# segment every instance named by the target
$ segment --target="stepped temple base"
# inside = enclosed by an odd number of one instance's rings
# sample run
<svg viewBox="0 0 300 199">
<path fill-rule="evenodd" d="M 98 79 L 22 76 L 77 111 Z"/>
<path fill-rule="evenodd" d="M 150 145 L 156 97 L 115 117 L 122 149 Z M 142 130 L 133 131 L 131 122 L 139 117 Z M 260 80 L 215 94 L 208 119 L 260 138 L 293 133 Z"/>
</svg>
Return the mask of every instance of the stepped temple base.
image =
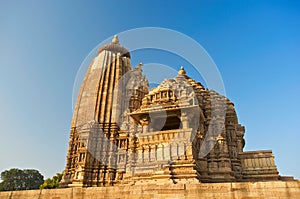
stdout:
<svg viewBox="0 0 300 199">
<path fill-rule="evenodd" d="M 16 191 L 0 192 L 0 199 L 44 199 L 48 198 L 63 199 L 82 199 L 87 198 L 91 199 L 95 198 L 99 199 L 116 198 L 132 199 L 139 198 L 147 199 L 160 198 L 189 198 L 193 199 L 200 198 L 220 198 L 224 199 L 235 198 L 235 199 L 244 198 L 250 199 L 267 198 L 298 199 L 300 195 L 300 181 L 270 181 L 266 182 L 244 182 L 222 183 L 214 183 L 184 184 L 179 183 L 177 184 L 168 184 L 164 185 L 152 184 L 134 185 L 132 186 L 124 185 L 105 187 L 72 188 L 51 189 L 20 191 Z"/>
</svg>

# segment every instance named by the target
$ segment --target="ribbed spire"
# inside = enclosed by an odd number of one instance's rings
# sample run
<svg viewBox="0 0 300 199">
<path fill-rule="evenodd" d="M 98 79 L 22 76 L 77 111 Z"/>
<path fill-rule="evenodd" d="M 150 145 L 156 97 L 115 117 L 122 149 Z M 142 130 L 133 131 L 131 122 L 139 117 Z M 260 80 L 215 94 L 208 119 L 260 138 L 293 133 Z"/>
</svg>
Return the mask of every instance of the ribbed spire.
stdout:
<svg viewBox="0 0 300 199">
<path fill-rule="evenodd" d="M 98 49 L 98 53 L 99 55 L 102 51 L 107 50 L 105 51 L 110 51 L 115 53 L 119 53 L 123 56 L 130 58 L 130 54 L 128 50 L 121 45 L 120 46 L 119 40 L 117 35 L 115 35 L 112 40 L 111 43 L 107 44 L 103 46 Z"/>
</svg>

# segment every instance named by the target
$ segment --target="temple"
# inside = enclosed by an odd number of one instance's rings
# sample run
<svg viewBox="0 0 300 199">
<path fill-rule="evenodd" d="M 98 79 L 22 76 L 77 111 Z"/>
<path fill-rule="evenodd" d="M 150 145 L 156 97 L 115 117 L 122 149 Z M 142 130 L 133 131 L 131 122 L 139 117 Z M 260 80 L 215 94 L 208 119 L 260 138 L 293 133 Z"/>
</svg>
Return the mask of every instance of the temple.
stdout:
<svg viewBox="0 0 300 199">
<path fill-rule="evenodd" d="M 243 152 L 245 143 L 244 137 L 245 129 L 239 122 L 233 104 L 228 98 L 208 89 L 188 76 L 182 66 L 175 78 L 164 80 L 158 87 L 149 89 L 147 78 L 142 73 L 142 63 L 132 69 L 129 50 L 120 45 L 117 35 L 110 44 L 100 47 L 97 55 L 91 63 L 88 69 L 79 91 L 73 115 L 66 166 L 61 183 L 61 187 L 115 186 L 119 184 L 130 185 L 147 183 L 156 184 L 198 183 L 215 182 L 233 182 L 282 180 L 274 161 L 274 156 L 271 150 Z"/>
</svg>

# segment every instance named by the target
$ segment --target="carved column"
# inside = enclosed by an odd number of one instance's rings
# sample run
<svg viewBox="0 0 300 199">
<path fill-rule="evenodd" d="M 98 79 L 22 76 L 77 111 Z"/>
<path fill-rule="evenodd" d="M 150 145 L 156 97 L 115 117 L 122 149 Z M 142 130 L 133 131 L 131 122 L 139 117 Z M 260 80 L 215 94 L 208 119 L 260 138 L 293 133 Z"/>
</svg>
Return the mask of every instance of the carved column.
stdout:
<svg viewBox="0 0 300 199">
<path fill-rule="evenodd" d="M 140 120 L 140 122 L 142 126 L 142 133 L 145 133 L 149 131 L 149 120 L 148 122 L 147 118 L 143 118 L 145 119 Z"/>
<path fill-rule="evenodd" d="M 187 113 L 182 111 L 181 113 L 181 117 L 180 120 L 181 118 L 182 128 L 185 129 L 189 128 L 189 123 Z"/>
<path fill-rule="evenodd" d="M 171 158 L 173 160 L 177 160 L 178 156 L 178 150 L 177 143 L 172 143 L 170 144 Z"/>
<path fill-rule="evenodd" d="M 170 144 L 168 143 L 164 143 L 163 146 L 163 159 L 167 161 L 171 160 L 170 153 Z"/>
</svg>

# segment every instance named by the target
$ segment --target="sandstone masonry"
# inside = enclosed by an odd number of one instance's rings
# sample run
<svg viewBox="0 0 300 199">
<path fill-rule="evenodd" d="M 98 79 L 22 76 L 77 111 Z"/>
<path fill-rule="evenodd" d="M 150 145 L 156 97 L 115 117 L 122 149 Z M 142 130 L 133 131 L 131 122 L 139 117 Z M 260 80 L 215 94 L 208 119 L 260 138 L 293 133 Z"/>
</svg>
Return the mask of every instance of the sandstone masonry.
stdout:
<svg viewBox="0 0 300 199">
<path fill-rule="evenodd" d="M 182 66 L 175 78 L 165 80 L 157 87 L 149 90 L 148 80 L 142 73 L 142 64 L 132 69 L 129 51 L 121 46 L 116 36 L 111 43 L 100 48 L 97 55 L 89 67 L 80 89 L 74 111 L 71 128 L 68 155 L 61 187 L 74 187 L 125 186 L 140 185 L 141 188 L 135 187 L 141 195 L 144 191 L 145 186 L 148 191 L 151 184 L 162 185 L 173 187 L 184 187 L 177 190 L 182 194 L 188 194 L 187 187 L 196 193 L 201 188 L 210 185 L 200 185 L 200 183 L 259 181 L 294 180 L 279 176 L 271 150 L 244 152 L 243 148 L 245 144 L 244 136 L 245 130 L 244 126 L 240 125 L 232 102 L 226 97 L 206 88 L 200 83 L 187 76 L 185 69 Z M 253 186 L 254 184 L 224 184 L 226 190 L 232 193 L 233 185 L 245 186 Z M 222 183 L 211 186 L 210 190 L 218 188 L 222 191 Z M 159 193 L 165 190 L 154 189 L 154 193 Z M 95 189 L 100 192 L 108 189 Z M 286 185 L 282 182 L 278 182 L 282 186 Z M 85 193 L 90 189 L 82 189 Z"/>
</svg>

